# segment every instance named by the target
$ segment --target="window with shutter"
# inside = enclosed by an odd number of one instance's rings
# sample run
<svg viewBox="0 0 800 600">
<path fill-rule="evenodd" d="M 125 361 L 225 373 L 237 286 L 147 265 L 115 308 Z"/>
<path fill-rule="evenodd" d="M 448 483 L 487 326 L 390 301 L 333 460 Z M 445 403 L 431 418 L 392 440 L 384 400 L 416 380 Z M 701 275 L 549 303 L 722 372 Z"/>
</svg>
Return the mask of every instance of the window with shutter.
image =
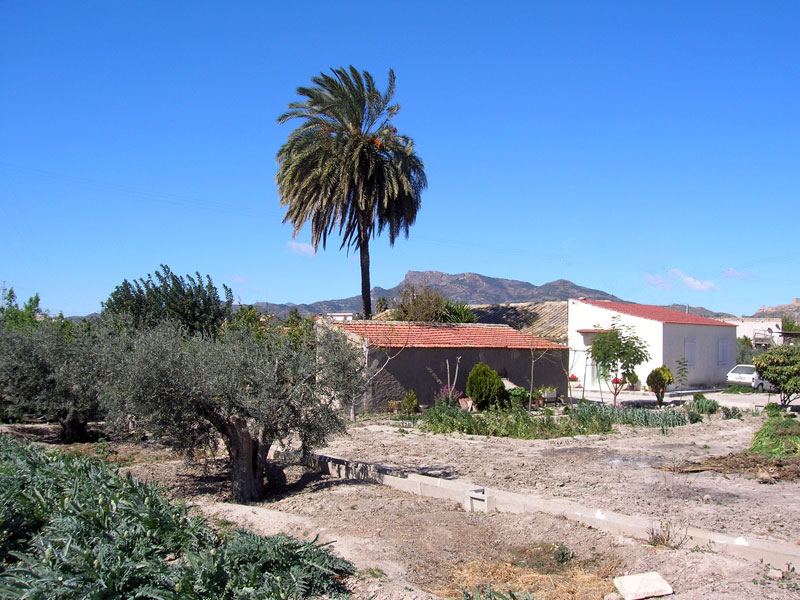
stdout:
<svg viewBox="0 0 800 600">
<path fill-rule="evenodd" d="M 733 353 L 733 344 L 732 340 L 719 340 L 718 345 L 718 365 L 722 366 L 731 364 L 734 362 Z"/>
<path fill-rule="evenodd" d="M 685 338 L 684 343 L 684 354 L 688 367 L 693 367 L 697 365 L 697 343 L 696 338 Z"/>
</svg>

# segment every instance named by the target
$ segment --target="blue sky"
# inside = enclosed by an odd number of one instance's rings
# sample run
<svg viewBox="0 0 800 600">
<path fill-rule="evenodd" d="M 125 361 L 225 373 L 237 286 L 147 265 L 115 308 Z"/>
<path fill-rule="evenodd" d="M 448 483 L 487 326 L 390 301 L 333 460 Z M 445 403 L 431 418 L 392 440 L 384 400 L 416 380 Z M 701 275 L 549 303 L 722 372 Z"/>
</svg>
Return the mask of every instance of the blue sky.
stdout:
<svg viewBox="0 0 800 600">
<path fill-rule="evenodd" d="M 382 87 L 390 67 L 397 75 L 398 129 L 414 139 L 430 182 L 411 236 L 390 247 L 386 237 L 372 243 L 372 284 L 391 288 L 410 270 L 468 271 L 540 284 L 562 278 L 644 304 L 688 303 L 737 314 L 751 314 L 761 306 L 787 303 L 800 294 L 796 225 L 800 178 L 800 5 L 794 2 L 459 2 L 233 3 L 211 2 L 4 2 L 0 3 L 0 277 L 24 299 L 38 291 L 46 308 L 72 315 L 93 312 L 121 280 L 144 276 L 165 262 L 177 273 L 209 273 L 217 284 L 228 283 L 241 301 L 303 302 L 351 296 L 360 292 L 359 264 L 333 241 L 325 252 L 309 253 L 307 228 L 293 241 L 277 197 L 275 154 L 292 127 L 275 120 L 314 74 L 349 63 L 373 73 Z"/>
</svg>

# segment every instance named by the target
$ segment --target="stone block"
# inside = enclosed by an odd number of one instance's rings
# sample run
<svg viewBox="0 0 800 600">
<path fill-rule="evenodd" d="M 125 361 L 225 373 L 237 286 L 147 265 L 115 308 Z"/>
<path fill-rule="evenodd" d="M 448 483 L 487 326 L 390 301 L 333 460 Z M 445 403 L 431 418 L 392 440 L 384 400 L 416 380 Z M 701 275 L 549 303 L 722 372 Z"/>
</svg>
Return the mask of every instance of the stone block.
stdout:
<svg viewBox="0 0 800 600">
<path fill-rule="evenodd" d="M 648 572 L 633 575 L 618 577 L 614 579 L 614 584 L 625 600 L 642 600 L 648 598 L 665 596 L 673 594 L 673 589 L 663 578 L 658 572 Z"/>
</svg>

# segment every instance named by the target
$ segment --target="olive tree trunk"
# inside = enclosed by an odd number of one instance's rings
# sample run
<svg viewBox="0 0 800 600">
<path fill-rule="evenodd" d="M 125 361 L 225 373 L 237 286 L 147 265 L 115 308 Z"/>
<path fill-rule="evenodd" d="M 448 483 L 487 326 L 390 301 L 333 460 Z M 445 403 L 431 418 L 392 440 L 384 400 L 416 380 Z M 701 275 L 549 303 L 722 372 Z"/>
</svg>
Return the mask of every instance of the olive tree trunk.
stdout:
<svg viewBox="0 0 800 600">
<path fill-rule="evenodd" d="M 269 466 L 268 454 L 272 443 L 263 433 L 260 437 L 254 437 L 245 420 L 235 416 L 227 421 L 223 437 L 230 459 L 231 479 L 234 498 L 237 503 L 246 503 L 260 500 L 264 495 L 267 488 L 266 480 Z"/>
</svg>

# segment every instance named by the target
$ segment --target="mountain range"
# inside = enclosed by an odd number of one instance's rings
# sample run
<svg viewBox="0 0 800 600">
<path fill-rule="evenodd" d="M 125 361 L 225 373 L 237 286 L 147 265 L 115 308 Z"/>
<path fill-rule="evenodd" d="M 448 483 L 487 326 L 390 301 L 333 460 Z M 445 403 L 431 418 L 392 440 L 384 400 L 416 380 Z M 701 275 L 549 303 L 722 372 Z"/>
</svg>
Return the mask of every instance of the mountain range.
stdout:
<svg viewBox="0 0 800 600">
<path fill-rule="evenodd" d="M 603 291 L 584 287 L 563 279 L 550 282 L 539 286 L 523 281 L 490 277 L 473 273 L 449 274 L 436 271 L 409 271 L 398 285 L 391 288 L 374 287 L 371 291 L 373 306 L 378 298 L 384 297 L 389 301 L 399 295 L 400 289 L 407 285 L 428 286 L 451 300 L 464 302 L 468 304 L 497 304 L 502 303 L 562 301 L 571 298 L 584 297 L 588 299 L 601 300 L 622 301 L 618 297 Z M 300 314 L 305 316 L 336 312 L 347 312 L 360 313 L 362 308 L 361 295 L 342 299 L 320 301 L 308 304 L 276 304 L 264 302 L 253 305 L 261 312 L 274 314 L 279 317 L 285 317 L 291 309 L 297 309 Z"/>
</svg>

